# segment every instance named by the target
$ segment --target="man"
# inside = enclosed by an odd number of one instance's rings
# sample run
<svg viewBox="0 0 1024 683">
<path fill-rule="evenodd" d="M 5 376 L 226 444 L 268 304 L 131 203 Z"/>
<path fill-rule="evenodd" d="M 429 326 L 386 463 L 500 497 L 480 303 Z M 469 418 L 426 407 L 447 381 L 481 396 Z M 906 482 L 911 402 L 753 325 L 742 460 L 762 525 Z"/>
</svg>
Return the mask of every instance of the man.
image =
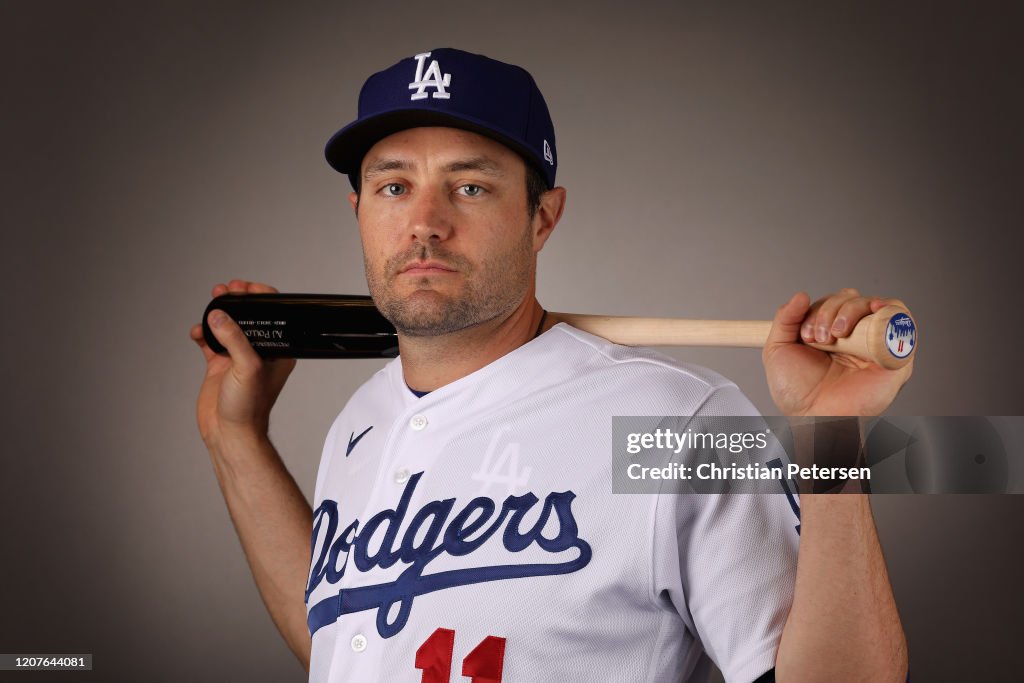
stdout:
<svg viewBox="0 0 1024 683">
<path fill-rule="evenodd" d="M 804 496 L 799 525 L 784 495 L 612 495 L 609 433 L 612 415 L 756 415 L 736 386 L 709 370 L 681 364 L 649 351 L 618 347 L 563 324 L 552 325 L 535 298 L 536 258 L 561 217 L 567 192 L 555 184 L 556 146 L 547 107 L 531 76 L 520 68 L 457 50 L 440 49 L 410 57 L 371 77 L 361 91 L 358 120 L 337 133 L 327 145 L 328 162 L 351 179 L 370 293 L 399 332 L 400 356 L 358 389 L 327 434 L 311 510 L 267 437 L 268 415 L 295 361 L 261 361 L 237 325 L 215 310 L 209 324 L 230 355 L 218 357 L 204 344 L 198 324 L 190 332 L 208 360 L 197 408 L 200 430 L 263 599 L 282 634 L 315 681 L 448 681 L 461 675 L 477 681 L 593 680 L 702 680 L 711 656 L 730 681 L 904 680 L 907 649 L 865 496 Z M 847 289 L 814 304 L 801 292 L 777 310 L 763 358 L 773 398 L 786 415 L 873 415 L 885 410 L 909 374 L 814 350 L 799 341 L 847 335 L 859 319 L 888 303 Z M 234 280 L 211 293 L 274 291 L 265 285 Z"/>
</svg>

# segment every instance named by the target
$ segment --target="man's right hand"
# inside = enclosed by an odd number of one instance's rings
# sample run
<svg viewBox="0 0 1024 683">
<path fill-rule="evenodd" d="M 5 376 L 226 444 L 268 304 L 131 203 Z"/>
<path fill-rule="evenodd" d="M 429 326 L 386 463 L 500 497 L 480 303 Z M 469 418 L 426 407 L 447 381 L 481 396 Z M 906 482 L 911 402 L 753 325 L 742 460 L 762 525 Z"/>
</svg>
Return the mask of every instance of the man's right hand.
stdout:
<svg viewBox="0 0 1024 683">
<path fill-rule="evenodd" d="M 215 354 L 205 341 L 200 323 L 191 327 L 190 336 L 205 356 L 207 367 L 197 402 L 197 419 L 200 432 L 209 452 L 217 478 L 261 597 L 281 634 L 308 673 L 311 644 L 303 595 L 309 570 L 313 515 L 311 507 L 270 440 L 267 432 L 270 412 L 295 364 L 295 359 L 261 359 L 239 326 L 221 311 L 212 310 L 208 321 L 215 337 L 229 352 L 225 355 Z M 277 292 L 275 288 L 259 283 L 234 280 L 213 287 L 212 295 Z"/>
<path fill-rule="evenodd" d="M 199 347 L 207 362 L 206 374 L 201 387 L 197 403 L 197 418 L 200 434 L 208 447 L 213 447 L 226 436 L 245 435 L 267 435 L 270 412 L 287 379 L 296 364 L 295 358 L 263 359 L 255 351 L 239 326 L 222 311 L 212 310 L 207 321 L 215 337 L 228 350 L 228 355 L 217 354 L 210 349 L 204 338 L 201 324 L 194 325 L 190 331 L 190 337 Z M 269 285 L 233 279 L 226 285 L 217 283 L 212 290 L 212 297 L 225 294 L 272 293 L 279 291 Z"/>
</svg>

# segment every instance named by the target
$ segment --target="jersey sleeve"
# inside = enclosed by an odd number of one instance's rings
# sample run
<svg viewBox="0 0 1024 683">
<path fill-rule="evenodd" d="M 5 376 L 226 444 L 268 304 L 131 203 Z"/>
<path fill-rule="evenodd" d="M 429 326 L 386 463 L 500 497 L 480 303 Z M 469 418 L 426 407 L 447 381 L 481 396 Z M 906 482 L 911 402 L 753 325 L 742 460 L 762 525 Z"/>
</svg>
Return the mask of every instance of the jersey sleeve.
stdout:
<svg viewBox="0 0 1024 683">
<path fill-rule="evenodd" d="M 773 667 L 778 644 L 791 606 L 796 573 L 799 520 L 780 483 L 780 493 L 659 493 L 654 521 L 652 584 L 655 601 L 678 614 L 713 661 L 718 665 L 729 683 L 750 683 Z M 699 410 L 697 415 L 757 416 L 756 409 L 734 384 L 714 388 Z"/>
</svg>

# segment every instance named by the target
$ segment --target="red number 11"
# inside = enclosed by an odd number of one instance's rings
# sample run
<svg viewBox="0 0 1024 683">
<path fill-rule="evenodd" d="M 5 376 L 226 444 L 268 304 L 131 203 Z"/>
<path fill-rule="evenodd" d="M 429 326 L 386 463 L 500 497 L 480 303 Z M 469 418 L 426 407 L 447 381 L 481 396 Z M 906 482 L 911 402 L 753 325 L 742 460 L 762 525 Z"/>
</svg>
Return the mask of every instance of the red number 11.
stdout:
<svg viewBox="0 0 1024 683">
<path fill-rule="evenodd" d="M 449 683 L 454 646 L 455 630 L 438 628 L 423 643 L 416 652 L 415 667 L 423 671 L 421 683 Z M 506 639 L 487 635 L 462 661 L 462 676 L 471 678 L 472 683 L 500 683 L 502 676 L 504 654 Z"/>
</svg>

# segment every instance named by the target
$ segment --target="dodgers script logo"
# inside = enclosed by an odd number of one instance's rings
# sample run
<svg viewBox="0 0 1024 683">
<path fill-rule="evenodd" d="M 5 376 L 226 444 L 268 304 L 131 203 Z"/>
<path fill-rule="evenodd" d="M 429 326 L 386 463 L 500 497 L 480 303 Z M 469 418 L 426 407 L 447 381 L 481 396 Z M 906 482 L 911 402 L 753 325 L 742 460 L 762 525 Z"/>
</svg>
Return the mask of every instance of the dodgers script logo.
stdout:
<svg viewBox="0 0 1024 683">
<path fill-rule="evenodd" d="M 436 99 L 450 99 L 450 94 L 446 89 L 451 84 L 451 73 L 442 74 L 437 60 L 431 60 L 430 64 L 424 74 L 424 65 L 426 58 L 430 56 L 430 51 L 413 56 L 417 61 L 415 80 L 409 84 L 408 88 L 417 90 L 411 95 L 410 100 L 426 99 L 428 95 L 425 88 L 432 87 L 436 90 L 431 96 Z"/>
<path fill-rule="evenodd" d="M 381 637 L 388 638 L 400 632 L 409 619 L 415 597 L 428 593 L 481 582 L 571 573 L 581 569 L 591 562 L 591 546 L 579 537 L 577 524 L 570 506 L 576 495 L 571 491 L 548 493 L 539 517 L 530 529 L 519 528 L 526 514 L 541 501 L 532 493 L 505 498 L 495 518 L 496 502 L 485 495 L 473 499 L 451 518 L 456 498 L 429 501 L 414 513 L 400 540 L 397 536 L 409 511 L 410 502 L 423 472 L 411 476 L 396 507 L 379 512 L 361 526 L 357 518 L 341 531 L 337 502 L 325 499 L 314 513 L 312 564 L 305 601 L 324 580 L 335 585 L 345 574 L 351 559 L 358 572 L 389 568 L 399 562 L 408 567 L 392 582 L 344 589 L 312 606 L 306 619 L 311 634 L 348 613 L 377 609 L 376 626 Z M 574 560 L 550 563 L 496 564 L 497 547 L 476 553 L 500 529 L 502 547 L 509 553 L 518 553 L 534 545 L 553 556 L 575 548 L 579 552 Z M 442 555 L 465 558 L 465 568 L 425 574 L 428 564 Z M 553 539 L 541 535 L 553 512 L 558 522 L 558 533 Z M 391 624 L 387 617 L 396 603 L 399 607 Z M 316 541 L 323 538 L 318 551 Z M 380 546 L 372 555 L 370 548 Z"/>
<path fill-rule="evenodd" d="M 909 355 L 913 349 L 915 342 L 916 330 L 912 319 L 904 313 L 895 314 L 889 321 L 886 330 L 886 342 L 888 350 L 896 357 L 903 358 Z"/>
</svg>

